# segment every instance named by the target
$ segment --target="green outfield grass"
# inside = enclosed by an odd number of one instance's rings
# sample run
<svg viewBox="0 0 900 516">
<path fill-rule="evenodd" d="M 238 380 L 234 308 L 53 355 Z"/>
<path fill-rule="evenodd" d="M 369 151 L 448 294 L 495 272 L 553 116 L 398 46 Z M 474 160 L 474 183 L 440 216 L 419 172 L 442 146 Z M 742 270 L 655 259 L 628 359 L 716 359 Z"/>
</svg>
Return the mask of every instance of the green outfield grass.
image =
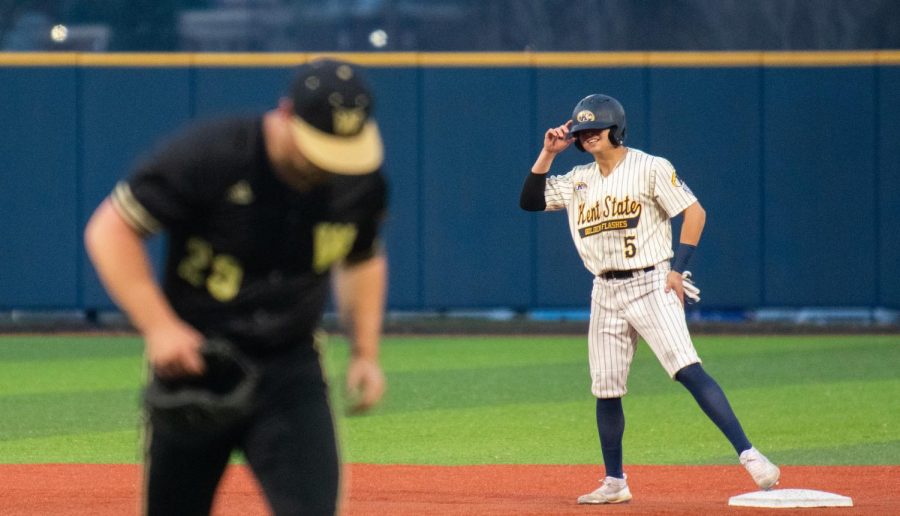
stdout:
<svg viewBox="0 0 900 516">
<path fill-rule="evenodd" d="M 341 390 L 348 346 L 335 336 L 326 345 L 326 366 L 334 386 L 333 397 L 345 460 L 352 462 L 428 464 L 490 464 L 495 463 L 582 464 L 599 462 L 599 447 L 593 418 L 594 402 L 590 394 L 584 338 L 543 336 L 473 337 L 403 337 L 385 338 L 382 358 L 391 385 L 383 404 L 366 416 L 345 417 Z M 724 388 L 753 443 L 782 464 L 900 464 L 900 336 L 696 337 L 696 344 L 707 369 Z M 0 463 L 138 463 L 139 397 L 143 371 L 140 340 L 134 337 L 90 336 L 0 336 Z M 625 461 L 634 464 L 711 464 L 735 462 L 734 452 L 681 386 L 670 380 L 643 343 L 633 365 L 626 404 Z"/>
</svg>

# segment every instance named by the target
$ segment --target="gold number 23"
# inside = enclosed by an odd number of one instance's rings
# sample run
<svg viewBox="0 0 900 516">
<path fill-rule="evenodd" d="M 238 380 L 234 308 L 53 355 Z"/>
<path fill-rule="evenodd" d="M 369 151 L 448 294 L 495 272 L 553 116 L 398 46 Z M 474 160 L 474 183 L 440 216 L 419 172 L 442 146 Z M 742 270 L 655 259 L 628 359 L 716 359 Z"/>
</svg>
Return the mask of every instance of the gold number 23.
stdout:
<svg viewBox="0 0 900 516">
<path fill-rule="evenodd" d="M 241 264 L 235 257 L 225 254 L 214 254 L 211 244 L 203 239 L 195 237 L 188 239 L 185 246 L 186 254 L 177 267 L 177 275 L 195 287 L 200 287 L 204 285 L 212 297 L 221 302 L 227 302 L 234 298 L 239 292 L 243 275 L 243 270 Z"/>
</svg>

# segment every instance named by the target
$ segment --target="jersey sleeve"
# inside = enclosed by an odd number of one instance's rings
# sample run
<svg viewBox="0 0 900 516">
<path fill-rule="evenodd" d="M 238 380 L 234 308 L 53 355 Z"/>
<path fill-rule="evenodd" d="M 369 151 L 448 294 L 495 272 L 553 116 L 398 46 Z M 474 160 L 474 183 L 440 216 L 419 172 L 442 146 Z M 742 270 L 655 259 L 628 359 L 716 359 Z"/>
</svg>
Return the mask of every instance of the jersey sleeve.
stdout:
<svg viewBox="0 0 900 516">
<path fill-rule="evenodd" d="M 690 205 L 698 200 L 687 185 L 678 176 L 673 166 L 668 160 L 656 157 L 652 166 L 652 170 L 654 174 L 653 189 L 653 197 L 669 216 L 673 217 L 679 214 Z"/>
<path fill-rule="evenodd" d="M 573 188 L 573 181 L 574 171 L 571 171 L 564 175 L 554 175 L 547 178 L 544 195 L 545 195 L 546 206 L 545 211 L 554 211 L 564 209 L 568 206 L 571 201 Z"/>
<path fill-rule="evenodd" d="M 345 259 L 345 263 L 350 264 L 362 262 L 378 254 L 381 250 L 383 245 L 380 237 L 381 227 L 387 215 L 387 185 L 379 171 L 378 178 L 369 194 L 367 216 L 363 218 L 359 224 L 357 236 L 351 248 Z"/>
<path fill-rule="evenodd" d="M 128 178 L 118 182 L 110 196 L 114 207 L 130 226 L 144 236 L 150 236 L 163 230 L 187 224 L 203 205 L 203 189 L 198 187 L 203 181 L 199 174 L 210 167 L 201 166 L 200 161 L 208 150 L 203 143 L 214 136 L 197 129 L 190 129 L 167 139 L 150 153 L 140 159 Z"/>
</svg>

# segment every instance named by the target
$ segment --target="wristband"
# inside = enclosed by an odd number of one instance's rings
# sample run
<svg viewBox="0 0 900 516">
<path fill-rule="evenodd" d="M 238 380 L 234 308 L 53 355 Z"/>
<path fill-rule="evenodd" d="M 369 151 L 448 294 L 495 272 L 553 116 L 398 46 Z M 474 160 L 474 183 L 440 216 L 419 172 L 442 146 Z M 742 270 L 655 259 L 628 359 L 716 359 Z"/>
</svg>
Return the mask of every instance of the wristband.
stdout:
<svg viewBox="0 0 900 516">
<path fill-rule="evenodd" d="M 681 243 L 677 249 L 674 258 L 672 266 L 672 270 L 679 273 L 683 273 L 686 269 L 692 255 L 697 246 L 689 244 Z"/>
</svg>

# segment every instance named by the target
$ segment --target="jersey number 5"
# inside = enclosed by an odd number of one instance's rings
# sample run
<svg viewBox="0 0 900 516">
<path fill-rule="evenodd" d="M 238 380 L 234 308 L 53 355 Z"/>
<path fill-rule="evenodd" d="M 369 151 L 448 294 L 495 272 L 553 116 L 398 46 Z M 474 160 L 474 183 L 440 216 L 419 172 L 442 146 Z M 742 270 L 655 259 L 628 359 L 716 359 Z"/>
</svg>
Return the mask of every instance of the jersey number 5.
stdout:
<svg viewBox="0 0 900 516">
<path fill-rule="evenodd" d="M 629 236 L 624 236 L 624 256 L 627 258 L 633 258 L 636 254 L 636 247 L 634 243 L 636 236 L 633 235 Z"/>
<path fill-rule="evenodd" d="M 204 285 L 212 297 L 221 302 L 228 302 L 238 294 L 243 276 L 243 270 L 239 261 L 231 255 L 221 254 L 214 254 L 211 243 L 199 238 L 190 238 L 186 243 L 186 255 L 178 265 L 177 272 L 180 277 L 195 287 L 200 287 Z"/>
</svg>

